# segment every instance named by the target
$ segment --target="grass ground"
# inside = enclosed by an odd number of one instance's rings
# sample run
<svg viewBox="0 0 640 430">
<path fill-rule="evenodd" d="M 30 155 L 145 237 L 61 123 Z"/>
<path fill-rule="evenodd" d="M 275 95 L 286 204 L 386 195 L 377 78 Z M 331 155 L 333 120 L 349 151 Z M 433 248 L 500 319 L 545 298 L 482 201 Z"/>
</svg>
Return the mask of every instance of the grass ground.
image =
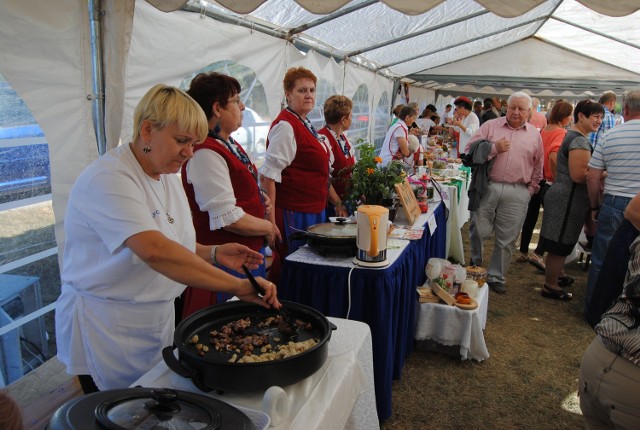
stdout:
<svg viewBox="0 0 640 430">
<path fill-rule="evenodd" d="M 588 274 L 577 261 L 567 264 L 566 273 L 576 278 L 576 283 L 567 290 L 575 294 L 571 302 L 563 302 L 544 298 L 539 294 L 545 276 L 528 263 L 515 263 L 515 253 L 507 277 L 507 293 L 502 296 L 490 291 L 485 339 L 490 357 L 483 362 L 463 361 L 456 357 L 423 350 L 414 350 L 405 363 L 401 379 L 393 384 L 393 416 L 382 424 L 383 429 L 574 429 L 585 428 L 576 393 L 581 356 L 595 335 L 583 317 L 584 293 Z M 468 260 L 469 247 L 466 226 L 463 235 Z M 485 243 L 485 262 L 491 251 L 491 240 Z"/>
</svg>

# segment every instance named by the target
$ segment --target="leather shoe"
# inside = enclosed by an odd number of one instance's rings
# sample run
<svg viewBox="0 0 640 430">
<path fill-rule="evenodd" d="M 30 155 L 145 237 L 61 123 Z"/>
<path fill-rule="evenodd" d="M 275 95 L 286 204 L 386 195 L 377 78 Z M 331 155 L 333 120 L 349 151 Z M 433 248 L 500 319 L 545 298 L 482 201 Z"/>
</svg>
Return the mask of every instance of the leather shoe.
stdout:
<svg viewBox="0 0 640 430">
<path fill-rule="evenodd" d="M 545 284 L 541 291 L 541 295 L 546 298 L 564 301 L 568 301 L 572 299 L 572 294 L 564 291 L 565 290 L 557 290 L 549 287 Z"/>
<path fill-rule="evenodd" d="M 541 271 L 544 272 L 546 268 L 543 257 L 540 256 L 534 253 L 531 253 L 529 257 L 529 263 Z"/>
<path fill-rule="evenodd" d="M 488 284 L 491 289 L 495 292 L 499 294 L 505 294 L 507 290 L 504 284 L 505 283 L 497 282 L 489 282 Z"/>
</svg>

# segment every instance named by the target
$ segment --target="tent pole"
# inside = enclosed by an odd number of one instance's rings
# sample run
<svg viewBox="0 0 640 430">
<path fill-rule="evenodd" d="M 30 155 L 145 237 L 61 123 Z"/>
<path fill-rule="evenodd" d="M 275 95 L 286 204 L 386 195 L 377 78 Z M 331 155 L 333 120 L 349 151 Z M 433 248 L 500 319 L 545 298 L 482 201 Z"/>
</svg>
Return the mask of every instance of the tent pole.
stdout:
<svg viewBox="0 0 640 430">
<path fill-rule="evenodd" d="M 89 0 L 88 4 L 89 10 L 90 36 L 91 47 L 92 67 L 93 72 L 92 76 L 93 94 L 87 97 L 93 100 L 93 107 L 92 114 L 98 149 L 98 154 L 103 155 L 106 151 L 106 146 L 104 112 L 104 103 L 105 99 L 104 90 L 104 80 L 102 50 L 101 23 L 104 13 L 101 6 L 101 0 Z"/>
</svg>

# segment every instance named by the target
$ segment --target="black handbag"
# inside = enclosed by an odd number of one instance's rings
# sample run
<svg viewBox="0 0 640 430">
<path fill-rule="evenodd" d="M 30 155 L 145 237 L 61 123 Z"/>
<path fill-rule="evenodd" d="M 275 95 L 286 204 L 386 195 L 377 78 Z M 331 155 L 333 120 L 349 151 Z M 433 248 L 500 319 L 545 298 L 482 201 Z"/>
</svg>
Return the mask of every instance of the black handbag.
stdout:
<svg viewBox="0 0 640 430">
<path fill-rule="evenodd" d="M 544 198 L 547 191 L 551 188 L 551 184 L 547 183 L 546 179 L 542 179 L 539 184 L 539 189 L 538 194 L 540 202 L 544 205 Z"/>
</svg>

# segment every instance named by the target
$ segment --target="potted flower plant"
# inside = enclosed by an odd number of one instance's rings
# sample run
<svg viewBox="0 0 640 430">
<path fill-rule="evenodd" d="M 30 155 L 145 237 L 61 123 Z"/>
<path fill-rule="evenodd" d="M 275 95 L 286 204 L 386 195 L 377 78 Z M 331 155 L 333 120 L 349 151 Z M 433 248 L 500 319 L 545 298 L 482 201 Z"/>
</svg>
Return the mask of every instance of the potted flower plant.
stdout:
<svg viewBox="0 0 640 430">
<path fill-rule="evenodd" d="M 383 167 L 381 165 L 382 159 L 376 153 L 374 145 L 360 139 L 356 147 L 359 153 L 357 161 L 354 165 L 347 168 L 351 171 L 351 179 L 350 183 L 347 187 L 347 201 L 354 207 L 360 204 L 391 206 L 393 202 L 394 185 L 400 183 L 404 180 L 406 174 L 403 169 L 402 162 L 395 160 Z M 385 200 L 389 201 L 388 205 Z"/>
</svg>

